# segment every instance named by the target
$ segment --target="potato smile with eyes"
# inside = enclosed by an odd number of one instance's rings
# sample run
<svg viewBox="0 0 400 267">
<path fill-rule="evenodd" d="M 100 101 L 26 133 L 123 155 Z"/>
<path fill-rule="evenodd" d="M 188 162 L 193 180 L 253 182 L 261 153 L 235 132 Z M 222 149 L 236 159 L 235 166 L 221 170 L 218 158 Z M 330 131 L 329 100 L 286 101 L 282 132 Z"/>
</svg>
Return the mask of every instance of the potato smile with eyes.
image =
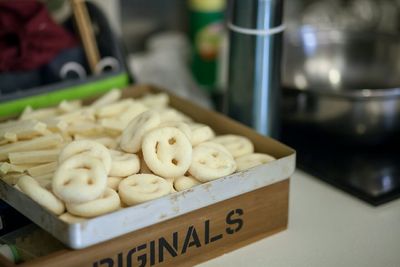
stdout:
<svg viewBox="0 0 400 267">
<path fill-rule="evenodd" d="M 152 172 L 163 177 L 170 178 L 182 176 L 188 170 L 191 163 L 192 155 L 192 147 L 188 139 L 184 133 L 175 127 L 164 127 L 162 128 L 158 128 L 147 133 L 143 140 L 142 151 L 144 159 L 147 165 Z"/>
</svg>

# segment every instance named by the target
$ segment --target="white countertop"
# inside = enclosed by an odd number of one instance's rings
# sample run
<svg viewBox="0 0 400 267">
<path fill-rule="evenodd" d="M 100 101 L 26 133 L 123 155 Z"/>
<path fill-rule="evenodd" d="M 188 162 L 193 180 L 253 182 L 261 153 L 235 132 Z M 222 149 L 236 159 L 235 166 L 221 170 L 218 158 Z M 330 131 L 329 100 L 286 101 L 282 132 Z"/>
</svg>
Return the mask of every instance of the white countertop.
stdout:
<svg viewBox="0 0 400 267">
<path fill-rule="evenodd" d="M 203 267 L 220 266 L 263 266 L 274 267 L 278 266 L 311 267 L 342 267 L 346 266 L 353 267 L 400 267 L 400 199 L 388 203 L 377 207 L 373 207 L 297 169 L 291 180 L 290 196 L 289 226 L 287 230 L 274 235 L 199 265 Z"/>
</svg>

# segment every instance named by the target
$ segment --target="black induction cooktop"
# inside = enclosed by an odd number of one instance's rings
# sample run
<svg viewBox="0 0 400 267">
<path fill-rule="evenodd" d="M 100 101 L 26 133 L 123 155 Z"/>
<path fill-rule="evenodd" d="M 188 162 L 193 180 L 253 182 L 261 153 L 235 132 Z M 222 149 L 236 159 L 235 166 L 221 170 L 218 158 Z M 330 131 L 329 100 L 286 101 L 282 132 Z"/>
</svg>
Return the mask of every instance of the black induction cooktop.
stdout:
<svg viewBox="0 0 400 267">
<path fill-rule="evenodd" d="M 315 128 L 309 127 L 301 127 L 285 124 L 283 124 L 280 140 L 297 150 L 297 166 L 302 170 L 375 206 L 385 203 L 400 197 L 400 138 L 390 138 L 378 144 L 369 144 L 359 143 L 336 136 L 332 136 Z"/>
</svg>

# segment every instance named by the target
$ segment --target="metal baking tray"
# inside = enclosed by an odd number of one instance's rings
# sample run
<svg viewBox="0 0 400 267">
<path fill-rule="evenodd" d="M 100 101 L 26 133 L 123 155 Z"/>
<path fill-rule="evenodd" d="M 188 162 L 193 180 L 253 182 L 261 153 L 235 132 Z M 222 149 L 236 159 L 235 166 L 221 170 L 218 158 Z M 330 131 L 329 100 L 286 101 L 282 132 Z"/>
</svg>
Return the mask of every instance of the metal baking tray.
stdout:
<svg viewBox="0 0 400 267">
<path fill-rule="evenodd" d="M 122 235 L 169 219 L 230 198 L 287 179 L 294 172 L 295 164 L 295 154 L 291 155 L 258 167 L 209 182 L 184 191 L 179 192 L 157 199 L 101 216 L 79 223 L 71 224 L 65 223 L 13 187 L 0 180 L 0 197 L 16 209 L 70 248 L 81 249 Z"/>
<path fill-rule="evenodd" d="M 171 95 L 171 104 L 199 122 L 207 123 L 219 133 L 233 133 L 245 135 L 253 141 L 258 152 L 268 152 L 277 158 L 275 161 L 202 184 L 187 190 L 175 193 L 144 203 L 129 207 L 82 222 L 71 224 L 65 223 L 15 188 L 0 180 L 0 198 L 9 204 L 70 248 L 81 249 L 122 235 L 140 229 L 147 227 L 207 206 L 278 182 L 289 178 L 295 170 L 295 151 L 272 139 L 261 136 L 248 128 L 212 111 L 206 110 Z M 141 89 L 127 95 L 134 96 L 149 91 L 149 89 Z"/>
</svg>

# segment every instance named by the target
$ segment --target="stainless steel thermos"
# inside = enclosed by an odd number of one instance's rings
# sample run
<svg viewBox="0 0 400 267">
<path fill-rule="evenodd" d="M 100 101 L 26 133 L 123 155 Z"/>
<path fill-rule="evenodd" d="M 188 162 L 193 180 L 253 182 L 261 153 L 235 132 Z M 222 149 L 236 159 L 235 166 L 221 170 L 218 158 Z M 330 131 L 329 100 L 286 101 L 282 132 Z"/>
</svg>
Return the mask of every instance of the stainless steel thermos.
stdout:
<svg viewBox="0 0 400 267">
<path fill-rule="evenodd" d="M 262 134 L 277 138 L 279 130 L 279 122 L 278 113 L 280 94 L 281 53 L 282 47 L 282 32 L 284 28 L 282 23 L 283 9 L 283 0 L 232 0 L 228 22 L 230 43 L 228 79 L 228 88 L 226 100 L 226 110 L 228 115 L 252 127 Z"/>
</svg>

